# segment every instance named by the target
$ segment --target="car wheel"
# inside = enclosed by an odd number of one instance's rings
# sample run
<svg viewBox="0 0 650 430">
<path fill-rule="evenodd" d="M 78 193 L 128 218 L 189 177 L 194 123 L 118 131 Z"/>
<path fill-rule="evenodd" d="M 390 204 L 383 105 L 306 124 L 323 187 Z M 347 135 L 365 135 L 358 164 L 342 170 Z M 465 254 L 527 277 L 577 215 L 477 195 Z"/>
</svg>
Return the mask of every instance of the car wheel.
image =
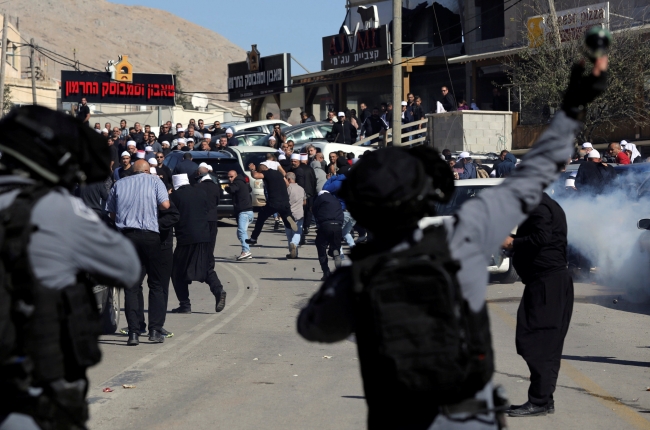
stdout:
<svg viewBox="0 0 650 430">
<path fill-rule="evenodd" d="M 118 288 L 114 287 L 107 288 L 108 293 L 105 300 L 102 311 L 101 316 L 102 334 L 110 334 L 115 333 L 119 325 L 121 305 L 120 304 L 120 293 Z"/>
<path fill-rule="evenodd" d="M 516 282 L 520 279 L 510 259 L 508 271 L 504 272 L 504 273 L 492 275 L 492 282 L 498 282 L 502 284 L 511 284 Z"/>
</svg>

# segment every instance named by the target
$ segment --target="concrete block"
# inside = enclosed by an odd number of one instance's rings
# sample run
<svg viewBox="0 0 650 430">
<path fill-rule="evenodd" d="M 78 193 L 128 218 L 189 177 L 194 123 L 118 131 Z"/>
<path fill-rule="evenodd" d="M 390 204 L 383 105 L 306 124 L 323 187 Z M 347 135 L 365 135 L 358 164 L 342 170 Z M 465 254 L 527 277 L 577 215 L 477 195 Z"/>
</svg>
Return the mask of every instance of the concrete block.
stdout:
<svg viewBox="0 0 650 430">
<path fill-rule="evenodd" d="M 486 121 L 482 121 L 478 123 L 477 128 L 477 129 L 484 130 L 489 130 L 490 128 L 490 122 Z"/>
<path fill-rule="evenodd" d="M 504 123 L 501 121 L 502 122 L 497 121 L 494 121 L 490 122 L 490 130 L 493 130 L 502 131 L 504 127 Z"/>
</svg>

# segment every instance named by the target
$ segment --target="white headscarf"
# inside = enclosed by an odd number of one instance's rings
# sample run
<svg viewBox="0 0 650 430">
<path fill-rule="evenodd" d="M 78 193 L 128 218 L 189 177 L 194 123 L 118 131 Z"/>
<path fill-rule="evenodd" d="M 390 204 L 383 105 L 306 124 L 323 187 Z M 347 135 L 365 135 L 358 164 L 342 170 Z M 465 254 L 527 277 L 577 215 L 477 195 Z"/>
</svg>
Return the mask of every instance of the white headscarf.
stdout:
<svg viewBox="0 0 650 430">
<path fill-rule="evenodd" d="M 630 161 L 632 164 L 637 157 L 641 157 L 641 153 L 638 150 L 635 144 L 631 143 L 627 143 L 625 146 L 625 150 L 627 151 L 631 151 L 632 153 L 630 157 Z"/>
</svg>

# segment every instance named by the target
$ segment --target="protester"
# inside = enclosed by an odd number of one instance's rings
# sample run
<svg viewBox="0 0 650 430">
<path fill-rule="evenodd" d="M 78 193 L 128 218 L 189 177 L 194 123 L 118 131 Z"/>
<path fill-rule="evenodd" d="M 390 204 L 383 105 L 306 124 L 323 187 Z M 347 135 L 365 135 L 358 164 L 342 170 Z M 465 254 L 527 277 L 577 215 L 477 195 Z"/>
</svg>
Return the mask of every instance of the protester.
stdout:
<svg viewBox="0 0 650 430">
<path fill-rule="evenodd" d="M 183 173 L 188 175 L 188 177 L 192 178 L 196 176 L 196 172 L 198 168 L 196 163 L 193 162 L 193 157 L 191 153 L 188 152 L 183 155 L 183 160 L 178 163 L 175 167 L 173 171 L 173 175 L 183 174 Z"/>
<path fill-rule="evenodd" d="M 289 202 L 291 209 L 291 213 L 297 225 L 297 230 L 295 231 L 285 226 L 285 232 L 288 240 L 289 252 L 286 257 L 289 259 L 294 259 L 298 258 L 298 246 L 300 245 L 300 241 L 304 218 L 304 206 L 306 203 L 306 195 L 304 189 L 296 183 L 296 177 L 294 173 L 290 172 L 286 174 L 287 190 L 289 198 Z"/>
<path fill-rule="evenodd" d="M 339 268 L 341 264 L 340 249 L 342 237 L 342 226 L 344 222 L 344 216 L 341 204 L 335 196 L 326 191 L 321 191 L 318 195 L 314 202 L 313 209 L 314 216 L 319 226 L 316 237 L 315 243 L 318 255 L 319 263 L 323 272 L 323 276 L 321 280 L 325 280 L 330 277 L 331 273 L 328 264 L 328 247 L 329 253 L 334 259 L 336 268 Z"/>
<path fill-rule="evenodd" d="M 476 168 L 472 162 L 469 152 L 461 152 L 458 157 L 457 162 L 455 167 L 459 173 L 458 172 L 459 179 L 476 179 L 477 175 Z"/>
<path fill-rule="evenodd" d="M 218 231 L 218 222 L 219 218 L 218 213 L 218 207 L 220 202 L 221 192 L 221 187 L 214 180 L 210 174 L 210 166 L 206 163 L 200 163 L 197 171 L 198 175 L 197 182 L 194 186 L 203 190 L 206 194 L 208 198 L 208 217 L 207 217 L 209 229 L 211 252 L 214 252 Z"/>
<path fill-rule="evenodd" d="M 600 154 L 597 150 L 593 149 L 588 154 L 588 161 L 580 165 L 575 182 L 575 186 L 579 191 L 600 194 L 604 192 L 606 188 L 616 177 L 616 172 L 612 166 L 602 162 Z"/>
<path fill-rule="evenodd" d="M 229 147 L 234 146 L 238 146 L 238 144 L 237 140 L 234 136 L 234 133 L 232 129 L 230 128 L 228 128 L 225 133 L 226 133 L 227 145 Z"/>
<path fill-rule="evenodd" d="M 503 161 L 495 168 L 496 172 L 496 178 L 504 178 L 510 176 L 516 167 L 517 161 L 516 157 L 512 153 L 506 152 Z"/>
<path fill-rule="evenodd" d="M 625 147 L 625 151 L 629 158 L 631 162 L 631 163 L 635 164 L 638 163 L 642 163 L 643 161 L 641 154 L 638 150 L 636 144 L 630 143 L 626 143 Z"/>
<path fill-rule="evenodd" d="M 379 114 L 379 109 L 375 107 L 372 111 L 371 115 L 365 119 L 361 126 L 361 139 L 365 138 L 379 133 L 383 138 L 385 142 L 386 133 L 389 127 L 385 120 L 382 119 Z M 362 144 L 365 146 L 368 146 L 379 141 L 379 137 L 378 137 Z"/>
<path fill-rule="evenodd" d="M 241 254 L 237 257 L 237 261 L 240 261 L 253 258 L 247 241 L 248 237 L 247 232 L 249 224 L 253 221 L 253 209 L 250 185 L 245 181 L 243 176 L 238 175 L 236 171 L 232 170 L 228 172 L 228 179 L 231 183 L 225 187 L 225 191 L 232 196 L 234 215 L 237 222 L 237 236 L 241 243 L 242 249 Z"/>
<path fill-rule="evenodd" d="M 157 161 L 156 170 L 158 176 L 163 182 L 168 191 L 173 189 L 172 177 L 172 173 L 170 168 L 164 164 L 165 156 L 164 152 L 159 152 L 155 154 L 155 160 Z"/>
<path fill-rule="evenodd" d="M 609 144 L 608 149 L 609 154 L 614 158 L 616 163 L 620 164 L 625 165 L 631 164 L 630 159 L 624 150 L 623 151 L 619 143 L 614 142 Z"/>
<path fill-rule="evenodd" d="M 352 131 L 354 127 L 352 125 L 347 119 L 344 112 L 338 112 L 338 122 L 334 123 L 331 134 L 332 133 L 335 143 L 351 144 L 353 142 L 352 137 Z"/>
<path fill-rule="evenodd" d="M 447 86 L 441 86 L 441 92 L 442 98 L 441 103 L 446 112 L 451 112 L 457 110 L 457 106 L 456 101 L 454 95 L 450 93 Z"/>
<path fill-rule="evenodd" d="M 169 197 L 179 211 L 180 219 L 174 226 L 176 245 L 173 258 L 172 281 L 176 295 L 179 301 L 179 307 L 172 309 L 172 313 L 188 314 L 192 312 L 189 296 L 189 286 L 192 281 L 204 282 L 208 284 L 211 292 L 215 298 L 215 312 L 220 312 L 225 308 L 226 298 L 226 292 L 214 269 L 215 263 L 208 221 L 209 211 L 208 195 L 200 188 L 191 186 L 186 173 L 173 175 L 174 191 Z"/>
</svg>

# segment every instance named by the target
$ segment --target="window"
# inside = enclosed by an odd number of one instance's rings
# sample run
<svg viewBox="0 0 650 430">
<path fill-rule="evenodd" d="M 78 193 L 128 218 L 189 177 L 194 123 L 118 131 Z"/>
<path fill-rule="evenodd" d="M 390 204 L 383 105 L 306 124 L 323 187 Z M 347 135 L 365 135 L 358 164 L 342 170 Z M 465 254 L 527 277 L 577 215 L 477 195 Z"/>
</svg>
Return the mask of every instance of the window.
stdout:
<svg viewBox="0 0 650 430">
<path fill-rule="evenodd" d="M 248 146 L 248 143 L 245 136 L 243 135 L 241 136 L 237 136 L 236 139 L 238 143 L 238 146 Z"/>
<path fill-rule="evenodd" d="M 309 128 L 302 129 L 294 132 L 287 135 L 287 140 L 293 140 L 295 146 L 308 142 L 310 138 L 317 138 L 314 128 L 309 127 Z"/>
<path fill-rule="evenodd" d="M 325 124 L 317 126 L 319 131 L 320 131 L 322 137 L 325 138 L 329 132 L 330 133 L 332 131 L 333 125 L 331 124 Z"/>
<path fill-rule="evenodd" d="M 264 137 L 266 137 L 263 135 L 249 135 L 248 138 L 250 139 L 251 145 L 258 145 L 258 141 Z"/>
<path fill-rule="evenodd" d="M 238 131 L 254 131 L 263 132 L 262 127 L 260 126 L 255 126 L 253 127 L 244 128 L 242 129 Z"/>
<path fill-rule="evenodd" d="M 257 166 L 260 163 L 266 160 L 266 157 L 267 153 L 242 153 L 242 162 L 244 167 L 246 171 L 250 171 L 248 167 L 251 162 Z"/>
<path fill-rule="evenodd" d="M 505 33 L 504 18 L 504 4 L 503 0 L 475 0 L 476 12 L 480 27 L 480 40 L 485 40 L 503 37 Z"/>
</svg>

